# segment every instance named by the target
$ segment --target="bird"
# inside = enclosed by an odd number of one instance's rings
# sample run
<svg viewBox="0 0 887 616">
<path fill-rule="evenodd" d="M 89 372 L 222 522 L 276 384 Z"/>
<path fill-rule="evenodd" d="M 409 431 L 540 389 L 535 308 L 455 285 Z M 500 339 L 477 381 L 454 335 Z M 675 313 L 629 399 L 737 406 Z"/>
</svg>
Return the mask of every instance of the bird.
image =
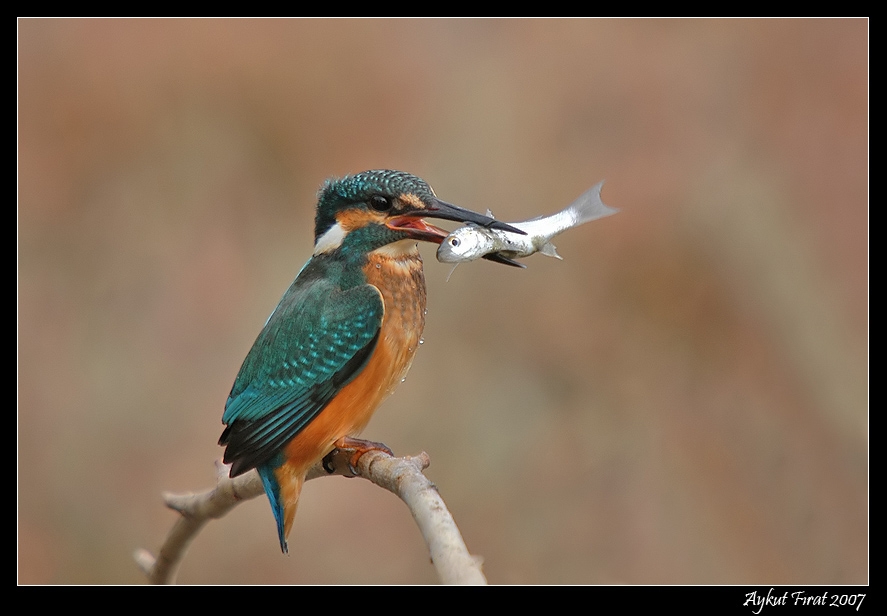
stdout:
<svg viewBox="0 0 887 616">
<path fill-rule="evenodd" d="M 420 343 L 426 315 L 426 287 L 418 240 L 439 244 L 449 233 L 422 220 L 423 216 L 515 231 L 513 227 L 484 215 L 439 200 L 428 182 L 406 172 L 382 168 L 329 179 L 319 188 L 316 209 L 313 253 L 272 312 L 244 360 L 226 402 L 219 445 L 225 447 L 223 462 L 230 465 L 229 476 L 234 478 L 256 468 L 275 517 L 281 552 L 286 553 L 300 494 L 308 470 L 335 449 L 344 447 L 356 452 L 352 459 L 385 445 L 355 439 L 380 404 L 404 378 Z"/>
</svg>

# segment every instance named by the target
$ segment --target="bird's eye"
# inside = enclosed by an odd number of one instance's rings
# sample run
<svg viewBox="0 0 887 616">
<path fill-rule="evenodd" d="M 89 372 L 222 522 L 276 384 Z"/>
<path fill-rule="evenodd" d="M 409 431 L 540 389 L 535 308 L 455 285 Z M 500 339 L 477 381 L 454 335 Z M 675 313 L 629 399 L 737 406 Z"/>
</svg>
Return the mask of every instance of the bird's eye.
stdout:
<svg viewBox="0 0 887 616">
<path fill-rule="evenodd" d="M 454 247 L 458 247 L 460 243 L 460 241 L 459 239 L 454 237 L 450 239 L 450 244 Z"/>
<path fill-rule="evenodd" d="M 390 210 L 392 206 L 392 203 L 390 199 L 381 195 L 376 195 L 370 198 L 369 203 L 370 207 L 375 210 L 381 212 Z"/>
</svg>

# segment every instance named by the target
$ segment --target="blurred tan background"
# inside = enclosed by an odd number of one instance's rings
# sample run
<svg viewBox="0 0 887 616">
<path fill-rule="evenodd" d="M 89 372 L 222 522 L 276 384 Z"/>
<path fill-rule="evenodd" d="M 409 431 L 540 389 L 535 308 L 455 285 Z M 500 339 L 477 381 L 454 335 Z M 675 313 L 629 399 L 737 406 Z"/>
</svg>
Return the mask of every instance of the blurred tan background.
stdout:
<svg viewBox="0 0 887 616">
<path fill-rule="evenodd" d="M 486 262 L 461 265 L 453 274 L 424 246 L 429 298 L 425 343 L 407 380 L 379 411 L 363 436 L 388 443 L 398 455 L 429 451 L 433 478 L 492 583 L 803 584 L 868 582 L 868 53 L 866 20 L 19 20 L 18 25 L 18 573 L 20 583 L 143 583 L 131 554 L 139 546 L 156 551 L 176 517 L 162 505 L 161 492 L 202 490 L 213 485 L 223 404 L 241 362 L 274 305 L 311 252 L 315 191 L 326 177 L 386 166 L 425 177 L 445 200 L 514 221 L 557 211 L 602 178 L 604 200 L 622 213 L 566 233 L 555 241 L 564 261 L 533 256 L 523 271 Z M 268 501 L 256 498 L 208 526 L 195 542 L 178 578 L 181 583 L 436 583 L 422 539 L 399 500 L 361 480 L 329 478 L 307 484 L 290 541 L 290 557 L 280 555 Z"/>
</svg>

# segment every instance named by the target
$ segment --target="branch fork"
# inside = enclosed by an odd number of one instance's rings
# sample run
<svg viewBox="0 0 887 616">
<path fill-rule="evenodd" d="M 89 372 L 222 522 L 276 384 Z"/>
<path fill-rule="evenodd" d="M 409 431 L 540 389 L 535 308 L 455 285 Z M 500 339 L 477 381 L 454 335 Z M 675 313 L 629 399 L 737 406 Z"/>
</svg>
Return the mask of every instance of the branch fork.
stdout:
<svg viewBox="0 0 887 616">
<path fill-rule="evenodd" d="M 416 456 L 395 457 L 382 450 L 372 449 L 355 459 L 353 450 L 344 449 L 334 451 L 309 471 L 306 480 L 333 475 L 362 477 L 398 496 L 408 507 L 422 534 L 441 582 L 445 584 L 487 584 L 481 565 L 481 559 L 470 555 L 458 529 L 436 487 L 423 473 L 431 462 L 425 451 Z M 217 461 L 217 486 L 204 492 L 182 494 L 164 493 L 165 505 L 182 515 L 173 526 L 156 557 L 145 549 L 138 549 L 133 556 L 152 584 L 173 584 L 178 570 L 190 544 L 208 520 L 221 518 L 239 503 L 265 494 L 258 473 L 253 471 L 232 479 L 228 475 L 229 467 Z"/>
</svg>

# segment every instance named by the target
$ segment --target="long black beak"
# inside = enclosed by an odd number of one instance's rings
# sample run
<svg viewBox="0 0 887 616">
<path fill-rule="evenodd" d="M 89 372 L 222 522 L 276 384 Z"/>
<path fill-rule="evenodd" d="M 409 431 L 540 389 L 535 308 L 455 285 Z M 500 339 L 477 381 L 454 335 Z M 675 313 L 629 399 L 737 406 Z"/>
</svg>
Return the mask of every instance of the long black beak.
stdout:
<svg viewBox="0 0 887 616">
<path fill-rule="evenodd" d="M 522 235 L 527 235 L 524 231 L 488 216 L 471 211 L 440 200 L 435 199 L 424 208 L 402 214 L 408 216 L 436 218 L 468 223 L 473 223 L 487 228 L 498 229 Z"/>
</svg>

